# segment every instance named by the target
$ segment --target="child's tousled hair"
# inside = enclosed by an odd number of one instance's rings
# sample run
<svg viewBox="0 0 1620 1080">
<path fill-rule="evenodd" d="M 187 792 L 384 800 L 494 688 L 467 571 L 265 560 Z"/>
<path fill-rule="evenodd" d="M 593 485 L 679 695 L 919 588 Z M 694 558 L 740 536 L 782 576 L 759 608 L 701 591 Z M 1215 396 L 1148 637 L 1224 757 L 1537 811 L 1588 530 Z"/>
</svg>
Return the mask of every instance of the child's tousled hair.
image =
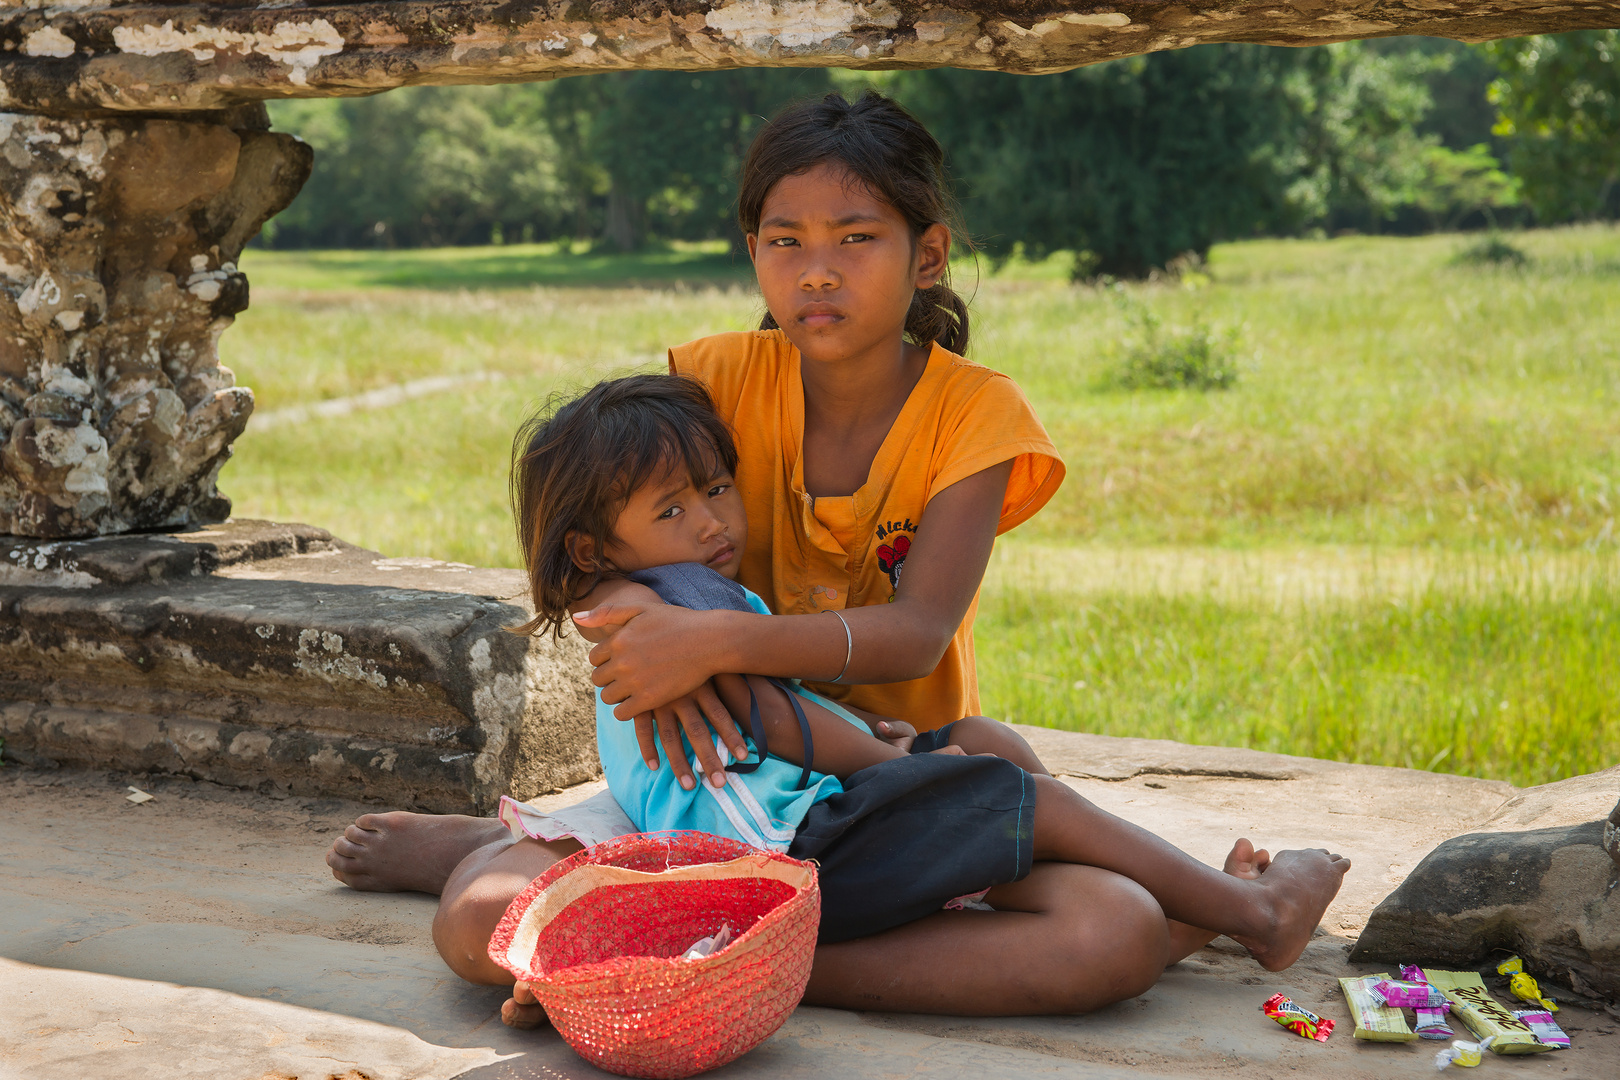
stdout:
<svg viewBox="0 0 1620 1080">
<path fill-rule="evenodd" d="M 894 101 L 870 89 L 854 104 L 838 93 L 791 106 L 760 129 L 743 165 L 739 187 L 738 220 L 744 235 L 758 234 L 765 197 L 778 182 L 827 163 L 840 164 L 871 191 L 891 204 L 909 222 L 914 238 L 934 224 L 956 227 L 957 216 L 945 173 L 943 148 L 921 123 Z M 969 317 L 966 304 L 948 285 L 948 274 L 931 288 L 916 291 L 906 318 L 905 335 L 919 346 L 934 342 L 959 355 L 965 355 L 969 341 Z M 767 310 L 760 329 L 779 328 Z"/>
<path fill-rule="evenodd" d="M 614 521 L 635 489 L 669 466 L 684 467 L 695 485 L 704 484 L 722 469 L 734 474 L 738 460 L 734 440 L 702 383 L 679 375 L 638 375 L 602 382 L 570 401 L 554 401 L 520 428 L 514 440 L 510 493 L 518 537 L 529 579 L 536 616 L 513 632 L 533 635 L 549 630 L 558 638 L 570 623 L 569 606 L 589 592 L 612 568 L 602 565 L 604 548 L 614 540 Z M 570 534 L 592 538 L 598 566 L 584 571 L 572 560 Z"/>
</svg>

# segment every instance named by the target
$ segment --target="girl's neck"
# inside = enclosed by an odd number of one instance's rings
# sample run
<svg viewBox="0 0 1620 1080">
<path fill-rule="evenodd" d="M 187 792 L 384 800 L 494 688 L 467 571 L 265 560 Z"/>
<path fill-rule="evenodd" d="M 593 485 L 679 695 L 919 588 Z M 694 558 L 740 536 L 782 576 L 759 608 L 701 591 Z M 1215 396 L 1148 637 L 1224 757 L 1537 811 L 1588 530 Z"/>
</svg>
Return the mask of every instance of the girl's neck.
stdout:
<svg viewBox="0 0 1620 1080">
<path fill-rule="evenodd" d="M 931 350 L 900 341 L 894 348 L 873 349 L 851 358 L 813 360 L 802 356 L 800 366 L 804 402 L 803 471 L 806 492 L 817 497 L 849 496 L 866 482 L 872 463 L 918 381 L 924 373 Z"/>
</svg>

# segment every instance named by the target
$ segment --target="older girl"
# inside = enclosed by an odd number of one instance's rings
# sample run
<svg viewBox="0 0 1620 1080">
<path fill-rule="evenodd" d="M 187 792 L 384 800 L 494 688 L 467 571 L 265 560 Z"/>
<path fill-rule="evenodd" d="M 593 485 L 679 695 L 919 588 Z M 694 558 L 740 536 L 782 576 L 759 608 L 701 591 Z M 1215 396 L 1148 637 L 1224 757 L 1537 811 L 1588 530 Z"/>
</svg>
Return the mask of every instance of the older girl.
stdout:
<svg viewBox="0 0 1620 1080">
<path fill-rule="evenodd" d="M 682 730 L 714 785 L 726 782 L 709 728 L 741 759 L 747 748 L 709 679 L 733 671 L 799 678 L 845 706 L 937 728 L 978 711 L 971 622 L 994 537 L 1037 513 L 1062 481 L 1063 465 L 1022 394 L 1009 378 L 963 359 L 970 336 L 966 306 L 946 285 L 951 239 L 941 148 L 922 126 L 891 101 L 870 93 L 853 105 L 837 95 L 791 109 L 761 130 L 743 171 L 738 211 L 769 313 L 760 331 L 706 338 L 671 351 L 671 369 L 704 379 L 739 445 L 738 483 L 749 527 L 738 578 L 778 615 L 672 608 L 623 578 L 603 581 L 577 603 L 576 624 L 594 642 L 595 682 L 619 719 L 635 724 L 649 768 L 661 767 L 655 739 L 690 788 Z M 884 933 L 820 947 L 806 1000 L 825 1005 L 960 1014 L 1082 1012 L 1144 991 L 1161 968 L 1214 936 L 1176 919 L 1193 914 L 1175 899 L 1189 860 L 1172 846 L 1079 800 L 1083 846 L 990 893 L 993 911 L 941 911 Z M 451 968 L 475 982 L 510 981 L 484 952 L 490 933 L 510 900 L 546 867 L 598 835 L 511 805 L 500 821 L 401 814 L 366 815 L 335 843 L 328 860 L 336 876 L 357 888 L 416 889 L 442 894 L 434 937 Z M 1228 859 L 1227 872 L 1254 878 L 1276 902 L 1277 927 L 1250 945 L 1267 968 L 1283 968 L 1296 959 L 1349 864 L 1324 852 L 1297 852 L 1270 863 L 1243 840 Z M 502 1013 L 512 1024 L 538 1023 L 538 1008 L 520 985 Z"/>
</svg>

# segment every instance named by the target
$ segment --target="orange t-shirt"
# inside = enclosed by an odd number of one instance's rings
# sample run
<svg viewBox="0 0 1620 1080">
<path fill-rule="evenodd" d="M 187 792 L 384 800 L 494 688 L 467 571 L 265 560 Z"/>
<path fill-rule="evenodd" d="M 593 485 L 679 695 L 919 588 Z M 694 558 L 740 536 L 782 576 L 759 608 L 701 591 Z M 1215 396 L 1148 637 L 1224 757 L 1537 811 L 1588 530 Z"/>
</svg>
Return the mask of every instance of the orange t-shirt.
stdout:
<svg viewBox="0 0 1620 1080">
<path fill-rule="evenodd" d="M 703 379 L 735 435 L 740 460 L 736 478 L 750 529 L 738 579 L 780 614 L 814 613 L 887 602 L 893 598 L 909 546 L 931 497 L 952 484 L 1007 460 L 1015 460 L 997 531 L 999 536 L 1035 514 L 1060 486 L 1065 470 L 1054 446 L 1020 389 L 1010 378 L 934 345 L 923 373 L 875 457 L 866 481 L 852 496 L 813 498 L 804 489 L 802 461 L 804 406 L 799 352 L 779 330 L 719 334 L 670 349 L 670 370 Z M 978 604 L 978 593 L 935 671 L 923 678 L 900 683 L 857 685 L 806 683 L 815 692 L 872 712 L 905 720 L 921 731 L 933 730 L 979 710 L 972 626 Z"/>
</svg>

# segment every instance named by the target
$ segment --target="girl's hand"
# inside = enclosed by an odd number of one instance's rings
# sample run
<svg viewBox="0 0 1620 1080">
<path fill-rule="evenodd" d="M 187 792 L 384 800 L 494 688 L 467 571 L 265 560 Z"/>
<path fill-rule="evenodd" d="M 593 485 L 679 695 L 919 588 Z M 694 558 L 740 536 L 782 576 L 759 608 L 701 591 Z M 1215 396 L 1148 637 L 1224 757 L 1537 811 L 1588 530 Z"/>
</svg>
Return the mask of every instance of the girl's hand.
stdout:
<svg viewBox="0 0 1620 1080">
<path fill-rule="evenodd" d="M 653 590 L 644 585 L 621 578 L 610 578 L 601 582 L 586 596 L 571 608 L 576 615 L 595 608 L 605 607 L 611 604 L 632 604 L 657 605 L 665 603 Z M 605 641 L 618 627 L 616 623 L 602 628 L 584 624 L 575 619 L 575 628 L 586 641 L 594 645 Z"/>
<path fill-rule="evenodd" d="M 595 668 L 592 679 L 620 721 L 634 721 L 641 754 L 651 770 L 659 768 L 659 743 L 682 789 L 693 790 L 696 782 L 681 739 L 683 729 L 702 770 L 715 787 L 725 786 L 726 774 L 714 746 L 710 727 L 737 760 L 745 760 L 749 753 L 739 728 L 709 682 L 710 672 L 700 672 L 690 654 L 693 638 L 679 627 L 698 613 L 656 601 L 649 604 L 611 603 L 573 616 L 583 634 L 599 642 L 588 655 Z M 651 665 L 636 663 L 637 655 L 661 656 L 665 662 Z M 673 636 L 663 623 L 674 622 Z M 665 644 L 672 637 L 679 645 Z"/>
<path fill-rule="evenodd" d="M 727 775 L 717 753 L 709 730 L 711 726 L 731 752 L 734 760 L 744 760 L 749 753 L 739 729 L 710 682 L 705 682 L 695 692 L 649 714 L 640 714 L 634 718 L 637 740 L 648 767 L 656 771 L 660 766 L 657 747 L 660 742 L 680 786 L 689 791 L 695 788 L 695 780 L 680 737 L 683 729 L 703 770 L 714 787 L 724 786 Z"/>
<path fill-rule="evenodd" d="M 875 724 L 874 733 L 877 738 L 904 752 L 909 753 L 915 741 L 917 733 L 914 727 L 907 722 L 896 720 L 880 720 Z"/>
<path fill-rule="evenodd" d="M 621 721 L 652 713 L 692 694 L 720 670 L 712 665 L 712 650 L 706 649 L 717 618 L 730 612 L 699 612 L 660 603 L 612 603 L 574 614 L 573 620 L 583 631 L 598 631 L 606 637 L 589 651 L 589 659 L 595 669 L 591 681 L 602 690 L 602 701 L 615 706 L 614 715 Z"/>
</svg>

